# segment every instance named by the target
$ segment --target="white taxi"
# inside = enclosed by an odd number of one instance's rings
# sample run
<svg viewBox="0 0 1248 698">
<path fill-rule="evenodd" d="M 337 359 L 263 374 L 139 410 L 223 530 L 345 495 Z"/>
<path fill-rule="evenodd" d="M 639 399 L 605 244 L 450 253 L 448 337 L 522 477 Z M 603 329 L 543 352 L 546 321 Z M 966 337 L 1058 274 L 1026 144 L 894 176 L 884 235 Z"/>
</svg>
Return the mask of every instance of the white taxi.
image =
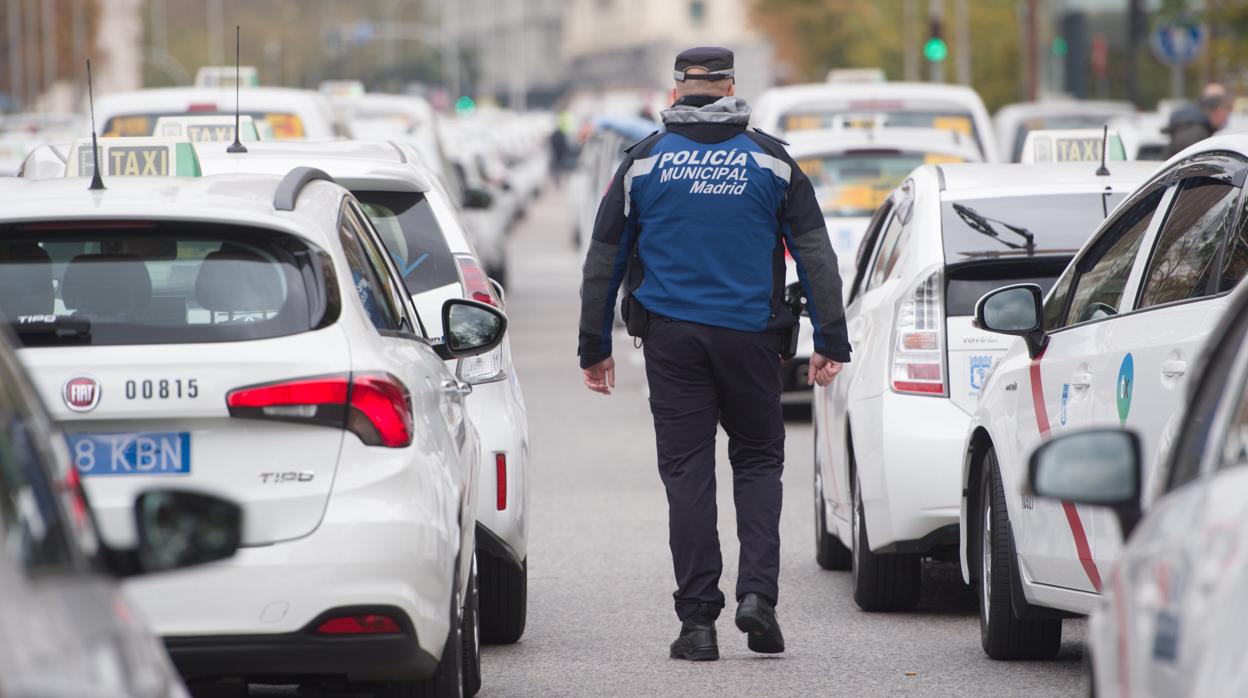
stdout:
<svg viewBox="0 0 1248 698">
<path fill-rule="evenodd" d="M 1248 522 L 1248 344 L 1248 286 L 1236 290 L 1219 327 L 1209 337 L 1169 454 L 1158 463 L 1152 486 L 1144 490 L 1139 437 L 1131 430 L 1114 427 L 1079 431 L 1050 439 L 1032 456 L 1030 483 L 1032 493 L 1111 511 L 1128 542 L 1106 580 L 1101 599 L 1095 604 L 1088 625 L 1086 652 L 1095 696 L 1166 697 L 1184 695 L 1218 698 L 1246 695 L 1248 685 L 1242 662 L 1248 647 L 1243 631 L 1244 605 L 1248 597 L 1248 561 L 1242 545 Z"/>
<path fill-rule="evenodd" d="M 867 125 L 889 128 L 924 128 L 957 132 L 975 143 L 984 162 L 1001 162 L 992 122 L 981 98 L 973 89 L 963 86 L 922 83 L 884 82 L 880 83 L 828 83 L 795 85 L 771 88 L 763 93 L 755 105 L 751 122 L 754 126 L 787 139 L 794 131 L 821 130 L 843 126 L 855 128 Z"/>
<path fill-rule="evenodd" d="M 872 215 L 877 208 L 914 168 L 925 164 L 979 162 L 981 158 L 976 145 L 958 134 L 930 129 L 889 129 L 873 128 L 805 131 L 790 134 L 789 152 L 810 180 L 824 215 L 826 227 L 839 262 L 841 277 L 847 283 L 853 278 L 859 246 Z M 813 350 L 813 330 L 808 317 L 801 320 L 797 354 L 782 367 L 785 391 L 807 391 L 807 366 Z M 786 284 L 796 292 L 799 281 L 795 261 L 786 251 Z"/>
<path fill-rule="evenodd" d="M 198 147 L 206 174 L 281 173 L 299 165 L 317 166 L 355 194 L 401 274 L 403 282 L 431 338 L 443 336 L 440 308 L 450 298 L 465 298 L 502 308 L 502 289 L 493 285 L 477 259 L 444 189 L 410 146 L 375 141 L 340 141 L 326 144 L 266 143 L 249 146 L 248 153 L 231 154 L 218 144 Z M 518 642 L 525 629 L 527 613 L 528 500 L 527 480 L 529 449 L 527 409 L 507 339 L 487 354 L 448 360 L 448 368 L 474 389 L 466 401 L 469 415 L 481 436 L 476 517 L 482 640 L 492 643 Z"/>
<path fill-rule="evenodd" d="M 0 311 L 15 320 L 21 358 L 69 440 L 71 457 L 86 486 L 105 542 L 130 546 L 135 536 L 132 502 L 137 491 L 172 481 L 222 491 L 243 507 L 242 550 L 230 561 L 126 584 L 129 597 L 163 638 L 179 670 L 191 680 L 230 676 L 290 682 L 312 677 L 389 682 L 396 691 L 435 689 L 438 695 L 471 694 L 479 683 L 473 543 L 478 437 L 462 403 L 468 387 L 448 370 L 444 359 L 491 350 L 501 341 L 506 319 L 495 308 L 457 298 L 444 304 L 445 339 L 428 340 L 388 253 L 357 200 L 321 172 L 300 167 L 286 177 L 104 177 L 105 189 L 89 190 L 85 178 L 10 182 L 0 218 Z"/>
<path fill-rule="evenodd" d="M 1053 283 L 1077 249 L 1118 201 L 1152 171 L 1142 166 L 1118 166 L 1112 176 L 1096 177 L 1095 168 L 1082 165 L 1021 166 L 1017 165 L 957 164 L 920 166 L 877 210 L 863 241 L 854 278 L 847 291 L 846 322 L 856 356 L 832 385 L 814 391 L 816 548 L 818 564 L 828 569 L 852 569 L 854 599 L 864 611 L 905 610 L 918 603 L 923 558 L 954 560 L 957 553 L 961 470 L 966 426 L 993 361 L 1004 353 L 1009 340 L 971 327 L 974 304 L 985 291 L 1013 282 Z"/>
<path fill-rule="evenodd" d="M 1151 479 L 1157 457 L 1174 439 L 1174 419 L 1201 344 L 1226 306 L 1226 296 L 1248 270 L 1248 247 L 1242 237 L 1242 186 L 1248 174 L 1248 137 L 1226 136 L 1201 142 L 1170 161 L 1117 208 L 1078 253 L 1047 296 L 1035 285 L 1000 289 L 983 297 L 976 312 L 983 329 L 1022 336 L 999 361 L 985 385 L 965 440 L 962 474 L 961 557 L 964 577 L 980 589 L 982 645 L 990 657 L 1005 659 L 1051 657 L 1059 650 L 1062 617 L 1088 612 L 1095 604 L 1109 568 L 1122 548 L 1110 516 L 1071 502 L 1041 500 L 1023 493 L 1028 455 L 1048 435 L 1090 426 L 1129 425 L 1141 434 L 1145 479 Z M 1029 327 L 1024 321 L 1033 304 L 1041 321 Z M 1112 163 L 1109 169 L 1118 171 L 1132 163 Z"/>
<path fill-rule="evenodd" d="M 108 94 L 95 99 L 95 119 L 102 137 L 142 137 L 156 135 L 155 124 L 161 117 L 195 115 L 234 115 L 236 104 L 243 115 L 251 116 L 257 124 L 266 124 L 275 140 L 325 140 L 349 135 L 348 127 L 336 120 L 328 98 L 314 91 L 273 87 L 254 87 L 239 91 L 233 88 L 199 88 L 176 87 L 148 89 Z M 83 126 L 83 135 L 90 134 L 90 123 Z"/>
</svg>

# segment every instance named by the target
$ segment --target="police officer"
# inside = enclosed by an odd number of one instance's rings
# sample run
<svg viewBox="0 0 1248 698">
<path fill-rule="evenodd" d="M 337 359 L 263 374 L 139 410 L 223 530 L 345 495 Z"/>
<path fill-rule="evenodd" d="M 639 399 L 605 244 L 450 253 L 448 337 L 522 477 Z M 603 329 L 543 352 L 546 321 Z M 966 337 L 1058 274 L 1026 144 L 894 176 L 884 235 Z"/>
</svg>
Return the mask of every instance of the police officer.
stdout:
<svg viewBox="0 0 1248 698">
<path fill-rule="evenodd" d="M 740 553 L 736 594 L 736 623 L 754 652 L 779 653 L 786 647 L 774 607 L 778 601 L 779 537 L 785 435 L 781 404 L 780 359 L 797 319 L 783 301 L 786 246 L 796 262 L 816 334 L 807 382 L 827 386 L 850 358 L 838 265 L 811 184 L 777 138 L 747 128 L 751 110 L 735 93 L 733 52 L 717 46 L 682 51 L 675 61 L 674 105 L 661 113 L 666 128 L 630 147 L 601 203 L 584 267 L 578 354 L 588 389 L 608 395 L 614 386 L 612 335 L 617 292 L 628 276 L 624 309 L 631 335 L 642 337 L 661 476 L 669 502 L 669 539 L 676 577 L 675 610 L 683 625 L 669 655 L 674 659 L 715 660 L 719 655 L 714 623 L 726 601 L 718 586 L 723 565 L 716 526 L 715 443 L 717 424 L 728 434 Z"/>
</svg>

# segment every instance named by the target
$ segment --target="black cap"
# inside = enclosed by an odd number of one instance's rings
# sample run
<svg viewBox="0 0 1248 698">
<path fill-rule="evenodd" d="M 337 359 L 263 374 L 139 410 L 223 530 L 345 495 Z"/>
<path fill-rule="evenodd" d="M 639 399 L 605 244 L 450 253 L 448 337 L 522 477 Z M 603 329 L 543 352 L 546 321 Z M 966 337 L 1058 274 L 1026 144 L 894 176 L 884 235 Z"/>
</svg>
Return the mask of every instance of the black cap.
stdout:
<svg viewBox="0 0 1248 698">
<path fill-rule="evenodd" d="M 696 80 L 716 81 L 735 77 L 734 62 L 734 54 L 730 49 L 722 47 L 694 47 L 681 52 L 676 58 L 674 75 L 675 81 Z M 701 68 L 708 71 L 704 74 L 696 74 L 690 75 L 686 72 L 692 68 Z"/>
</svg>

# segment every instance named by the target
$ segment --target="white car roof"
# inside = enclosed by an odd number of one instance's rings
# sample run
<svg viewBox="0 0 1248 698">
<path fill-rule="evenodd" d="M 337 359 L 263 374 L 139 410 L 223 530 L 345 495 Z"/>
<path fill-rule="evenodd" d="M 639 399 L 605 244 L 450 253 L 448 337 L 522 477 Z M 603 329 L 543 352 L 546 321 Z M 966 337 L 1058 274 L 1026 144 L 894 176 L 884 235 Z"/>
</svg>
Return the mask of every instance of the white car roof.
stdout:
<svg viewBox="0 0 1248 698">
<path fill-rule="evenodd" d="M 834 153 L 858 149 L 888 149 L 956 155 L 969 162 L 978 162 L 983 158 L 972 138 L 951 132 L 934 129 L 881 128 L 873 129 L 818 130 L 787 133 L 785 137 L 790 143 L 788 150 L 794 159 L 819 154 Z"/>
<path fill-rule="evenodd" d="M 994 196 L 1007 196 L 1089 191 L 1101 191 L 1110 186 L 1114 192 L 1133 191 L 1155 174 L 1159 168 L 1156 162 L 1115 162 L 1108 163 L 1109 176 L 1095 175 L 1099 163 L 1021 164 L 965 164 L 925 166 L 938 169 L 943 185 L 943 200 L 964 200 Z"/>
<path fill-rule="evenodd" d="M 56 221 L 113 219 L 136 220 L 178 220 L 246 225 L 278 229 L 294 234 L 322 247 L 328 247 L 337 237 L 336 231 L 340 202 L 346 191 L 338 185 L 323 181 L 313 181 L 304 188 L 293 211 L 277 211 L 273 204 L 283 177 L 268 175 L 230 175 L 191 178 L 139 177 L 105 178 L 105 191 L 89 191 L 87 178 L 63 178 L 43 180 L 11 179 L 0 180 L 0 196 L 6 203 L 0 210 L 0 222 Z"/>
<path fill-rule="evenodd" d="M 173 87 L 148 89 L 104 95 L 95 99 L 95 117 L 97 129 L 103 130 L 109 119 L 119 115 L 134 114 L 187 113 L 191 105 L 216 105 L 216 112 L 229 113 L 235 108 L 236 92 L 234 88 Z M 238 91 L 239 108 L 244 112 L 276 112 L 296 114 L 303 123 L 306 138 L 310 140 L 329 139 L 335 137 L 332 109 L 326 97 L 314 91 L 279 87 L 248 87 Z M 84 127 L 84 135 L 90 135 L 89 121 Z"/>
<path fill-rule="evenodd" d="M 1221 151 L 1233 153 L 1244 159 L 1248 159 L 1248 133 L 1241 132 L 1214 136 L 1198 142 L 1177 154 L 1165 162 L 1164 166 L 1168 167 L 1173 163 L 1204 152 Z"/>
</svg>

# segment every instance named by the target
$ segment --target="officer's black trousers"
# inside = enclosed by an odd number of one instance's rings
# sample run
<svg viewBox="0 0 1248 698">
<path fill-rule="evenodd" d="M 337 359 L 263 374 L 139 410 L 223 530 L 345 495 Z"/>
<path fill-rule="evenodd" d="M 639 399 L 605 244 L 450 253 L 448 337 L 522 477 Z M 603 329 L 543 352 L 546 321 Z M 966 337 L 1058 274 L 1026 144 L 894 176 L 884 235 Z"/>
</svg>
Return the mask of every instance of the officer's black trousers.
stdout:
<svg viewBox="0 0 1248 698">
<path fill-rule="evenodd" d="M 712 620 L 717 617 L 725 598 L 719 589 L 722 561 L 717 529 L 715 446 L 717 426 L 721 424 L 728 436 L 740 552 L 736 597 L 753 592 L 778 601 L 779 540 L 785 432 L 780 397 L 782 388 L 779 363 L 780 335 L 772 333 L 749 333 L 652 316 L 644 349 L 656 433 L 659 470 L 669 501 L 669 538 L 678 588 L 674 594 L 676 611 L 680 619 Z"/>
</svg>

